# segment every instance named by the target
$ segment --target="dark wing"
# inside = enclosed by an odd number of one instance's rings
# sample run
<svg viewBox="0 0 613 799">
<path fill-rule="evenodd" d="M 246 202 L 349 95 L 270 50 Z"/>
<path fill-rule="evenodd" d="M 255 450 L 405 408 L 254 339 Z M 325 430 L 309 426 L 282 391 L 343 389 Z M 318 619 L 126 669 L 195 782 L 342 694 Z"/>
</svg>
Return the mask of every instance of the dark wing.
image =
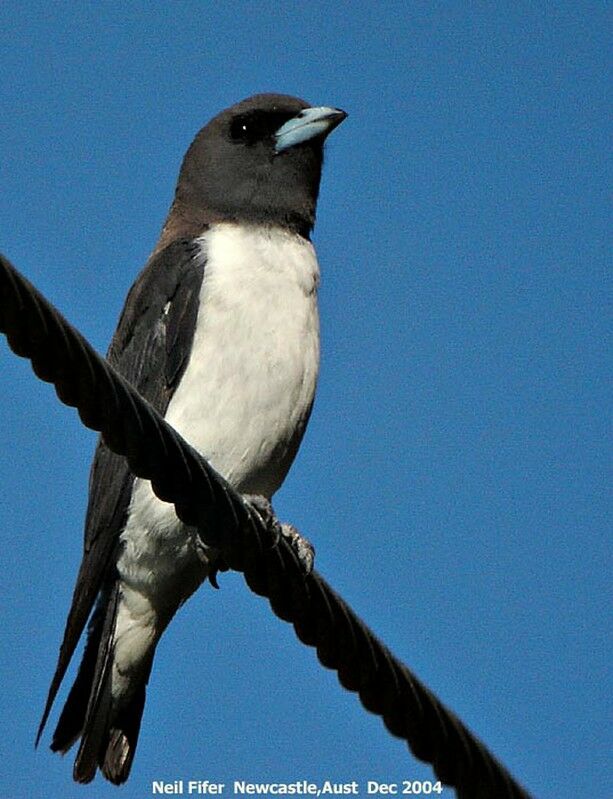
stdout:
<svg viewBox="0 0 613 799">
<path fill-rule="evenodd" d="M 108 352 L 108 361 L 163 415 L 188 363 L 198 310 L 200 290 L 204 276 L 205 256 L 200 246 L 192 241 L 182 239 L 174 242 L 150 259 L 129 292 L 117 329 Z M 85 527 L 84 553 L 78 575 L 57 664 L 37 736 L 38 743 L 55 697 L 103 582 L 126 519 L 134 478 L 127 466 L 125 459 L 113 453 L 99 440 L 90 473 L 89 496 Z"/>
</svg>

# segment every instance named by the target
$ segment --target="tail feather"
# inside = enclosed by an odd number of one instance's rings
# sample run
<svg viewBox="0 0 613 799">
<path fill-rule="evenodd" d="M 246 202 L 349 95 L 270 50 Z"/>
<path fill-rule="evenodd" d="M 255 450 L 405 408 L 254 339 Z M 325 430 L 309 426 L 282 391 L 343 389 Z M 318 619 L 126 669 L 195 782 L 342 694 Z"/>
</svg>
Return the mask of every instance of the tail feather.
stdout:
<svg viewBox="0 0 613 799">
<path fill-rule="evenodd" d="M 84 725 L 96 669 L 104 624 L 104 613 L 106 606 L 99 605 L 90 622 L 86 646 L 75 681 L 69 693 L 55 730 L 50 747 L 52 751 L 65 754 L 81 735 Z"/>
<path fill-rule="evenodd" d="M 81 742 L 74 765 L 73 776 L 76 782 L 89 783 L 95 776 L 101 747 L 106 744 L 112 702 L 111 691 L 112 659 L 114 640 L 114 633 L 120 589 L 117 581 L 105 599 L 105 613 L 101 629 L 94 672 L 90 688 L 89 696 L 81 733 Z"/>
<path fill-rule="evenodd" d="M 105 777 L 111 782 L 118 785 L 126 781 L 130 772 L 136 749 L 146 696 L 146 685 L 144 681 L 128 705 L 114 721 L 103 757 L 99 762 L 100 767 Z"/>
<path fill-rule="evenodd" d="M 69 614 L 67 619 L 56 668 L 49 689 L 44 709 L 35 740 L 35 746 L 38 746 L 52 707 L 71 660 L 95 603 L 100 590 L 106 566 L 113 551 L 112 542 L 101 537 L 96 539 L 85 554 L 78 573 Z"/>
<path fill-rule="evenodd" d="M 89 706 L 82 733 L 80 746 L 78 750 L 73 769 L 73 777 L 76 782 L 83 783 L 89 783 L 94 779 L 102 751 L 107 747 L 109 722 L 111 707 L 111 682 L 109 674 L 104 674 L 100 683 L 96 686 L 97 690 L 93 690 L 90 702 L 95 695 L 96 706 L 94 712 L 90 712 Z"/>
<path fill-rule="evenodd" d="M 70 691 L 53 736 L 51 750 L 66 753 L 80 736 L 81 740 L 74 764 L 73 777 L 79 783 L 91 783 L 99 767 L 107 780 L 118 785 L 126 781 L 130 772 L 137 744 L 146 695 L 146 687 L 152 663 L 152 656 L 143 673 L 142 680 L 133 693 L 120 708 L 114 707 L 111 690 L 115 628 L 120 595 L 119 583 L 115 585 L 103 596 L 92 618 L 86 647 L 76 679 Z"/>
</svg>

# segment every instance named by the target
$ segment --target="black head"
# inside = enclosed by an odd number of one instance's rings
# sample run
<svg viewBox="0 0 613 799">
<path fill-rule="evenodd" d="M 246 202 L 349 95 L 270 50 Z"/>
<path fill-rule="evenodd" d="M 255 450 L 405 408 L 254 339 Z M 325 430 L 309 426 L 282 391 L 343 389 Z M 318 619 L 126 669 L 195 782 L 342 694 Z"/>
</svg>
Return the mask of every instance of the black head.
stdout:
<svg viewBox="0 0 613 799">
<path fill-rule="evenodd" d="M 243 101 L 220 113 L 199 132 L 186 154 L 182 165 L 171 215 L 176 226 L 178 215 L 182 221 L 201 225 L 217 221 L 242 221 L 281 225 L 307 236 L 313 227 L 323 159 L 323 144 L 326 137 L 345 117 L 345 113 L 336 109 L 321 107 L 313 108 L 302 100 L 286 95 L 260 94 Z"/>
</svg>

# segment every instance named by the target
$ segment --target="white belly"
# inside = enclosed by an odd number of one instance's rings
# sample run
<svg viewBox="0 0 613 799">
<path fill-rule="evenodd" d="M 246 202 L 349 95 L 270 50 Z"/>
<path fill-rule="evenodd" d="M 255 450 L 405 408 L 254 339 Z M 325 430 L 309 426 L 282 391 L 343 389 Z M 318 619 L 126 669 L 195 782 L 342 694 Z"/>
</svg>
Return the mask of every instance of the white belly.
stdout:
<svg viewBox="0 0 613 799">
<path fill-rule="evenodd" d="M 251 228 L 247 233 L 237 226 L 225 223 L 213 227 L 200 240 L 207 260 L 201 294 L 201 312 L 198 317 L 191 357 L 183 378 L 168 407 L 166 418 L 239 491 L 270 496 L 279 488 L 290 465 L 288 449 L 298 426 L 302 424 L 313 400 L 319 363 L 319 327 L 316 297 L 319 273 L 315 252 L 310 242 L 278 229 Z"/>
</svg>

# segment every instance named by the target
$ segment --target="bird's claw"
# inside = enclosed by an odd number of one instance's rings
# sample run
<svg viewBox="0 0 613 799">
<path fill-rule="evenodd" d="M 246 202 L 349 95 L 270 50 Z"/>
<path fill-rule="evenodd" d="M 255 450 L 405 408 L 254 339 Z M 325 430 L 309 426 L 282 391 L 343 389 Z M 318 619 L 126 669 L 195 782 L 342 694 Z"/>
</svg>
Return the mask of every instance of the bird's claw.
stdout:
<svg viewBox="0 0 613 799">
<path fill-rule="evenodd" d="M 262 495 L 244 495 L 245 499 L 251 504 L 258 514 L 266 527 L 274 536 L 274 547 L 278 545 L 280 538 L 284 539 L 296 557 L 305 575 L 309 575 L 313 570 L 315 555 L 315 550 L 312 544 L 300 534 L 296 527 L 288 523 L 282 523 L 277 519 L 270 501 Z"/>
<path fill-rule="evenodd" d="M 306 577 L 312 572 L 315 558 L 315 549 L 309 540 L 302 536 L 296 527 L 288 523 L 281 523 L 281 535 L 289 545 L 296 556 L 301 566 Z"/>
<path fill-rule="evenodd" d="M 264 525 L 273 535 L 273 546 L 277 545 L 281 535 L 281 526 L 275 514 L 271 503 L 267 498 L 262 495 L 257 495 L 245 494 L 244 497 L 251 506 L 255 509 Z"/>
</svg>

